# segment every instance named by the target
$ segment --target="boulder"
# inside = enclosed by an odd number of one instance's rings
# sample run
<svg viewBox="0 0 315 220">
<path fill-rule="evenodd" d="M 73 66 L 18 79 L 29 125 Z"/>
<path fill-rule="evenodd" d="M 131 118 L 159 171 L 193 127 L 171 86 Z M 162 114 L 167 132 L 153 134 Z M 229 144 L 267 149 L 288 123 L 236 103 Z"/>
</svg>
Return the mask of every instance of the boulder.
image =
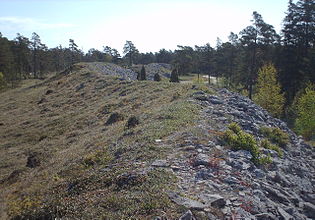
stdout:
<svg viewBox="0 0 315 220">
<path fill-rule="evenodd" d="M 185 214 L 180 217 L 179 220 L 196 220 L 193 215 L 191 211 L 189 209 Z"/>
</svg>

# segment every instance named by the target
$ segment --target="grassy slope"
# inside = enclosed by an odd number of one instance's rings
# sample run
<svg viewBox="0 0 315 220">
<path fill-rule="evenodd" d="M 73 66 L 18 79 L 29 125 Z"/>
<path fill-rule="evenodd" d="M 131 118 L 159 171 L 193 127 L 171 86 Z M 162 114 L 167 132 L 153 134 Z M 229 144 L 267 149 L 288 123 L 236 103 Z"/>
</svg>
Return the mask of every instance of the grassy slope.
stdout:
<svg viewBox="0 0 315 220">
<path fill-rule="evenodd" d="M 115 78 L 89 72 L 81 65 L 74 74 L 56 77 L 43 82 L 35 81 L 27 81 L 19 88 L 1 93 L 0 108 L 0 134 L 1 138 L 0 149 L 0 214 L 0 219 L 17 217 L 44 216 L 49 212 L 53 216 L 79 217 L 85 219 L 93 219 L 102 217 L 112 219 L 137 218 L 149 218 L 155 215 L 161 215 L 162 211 L 167 212 L 168 216 L 178 217 L 179 209 L 165 195 L 165 190 L 174 187 L 176 181 L 171 173 L 157 169 L 149 169 L 148 164 L 158 158 L 163 158 L 172 150 L 172 144 L 157 145 L 155 139 L 165 139 L 172 134 L 183 131 L 195 122 L 198 110 L 196 106 L 186 100 L 192 92 L 191 85 L 172 84 L 167 82 L 135 82 L 121 81 Z M 105 122 L 114 111 L 124 115 L 124 120 L 107 126 Z M 40 162 L 40 166 L 33 168 L 26 167 L 27 157 L 35 153 Z M 132 115 L 138 117 L 141 123 L 133 129 L 126 129 L 126 121 Z"/>
</svg>

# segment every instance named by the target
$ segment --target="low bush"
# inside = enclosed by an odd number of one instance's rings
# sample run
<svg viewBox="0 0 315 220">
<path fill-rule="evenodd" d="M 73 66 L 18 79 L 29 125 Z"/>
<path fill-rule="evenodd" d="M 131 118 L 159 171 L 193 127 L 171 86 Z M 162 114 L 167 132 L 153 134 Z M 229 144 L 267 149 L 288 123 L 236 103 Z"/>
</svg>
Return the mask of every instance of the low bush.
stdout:
<svg viewBox="0 0 315 220">
<path fill-rule="evenodd" d="M 265 139 L 264 138 L 261 142 L 261 147 L 264 147 L 262 148 L 273 150 L 277 152 L 279 157 L 282 157 L 283 156 L 283 152 L 279 146 L 271 143 L 269 140 Z"/>
<path fill-rule="evenodd" d="M 275 144 L 279 145 L 281 147 L 285 147 L 289 142 L 289 138 L 288 134 L 283 131 L 279 128 L 275 127 L 261 127 L 260 129 L 260 133 L 270 141 Z"/>
<path fill-rule="evenodd" d="M 254 163 L 259 164 L 259 159 L 261 158 L 261 154 L 259 150 L 259 147 L 256 140 L 255 140 L 254 136 L 243 131 L 237 123 L 231 123 L 228 127 L 223 136 L 225 142 L 234 150 L 246 150 L 250 152 L 252 154 Z"/>
<path fill-rule="evenodd" d="M 224 132 L 223 137 L 224 142 L 234 150 L 246 150 L 250 152 L 252 156 L 252 160 L 256 165 L 260 165 L 267 164 L 272 162 L 272 158 L 268 155 L 263 155 L 260 151 L 260 147 L 263 147 L 277 151 L 279 155 L 282 155 L 282 152 L 279 148 L 278 150 L 276 145 L 272 145 L 268 140 L 263 141 L 260 143 L 257 142 L 253 135 L 247 133 L 242 130 L 240 126 L 236 123 L 231 123 L 228 127 L 228 129 Z"/>
</svg>

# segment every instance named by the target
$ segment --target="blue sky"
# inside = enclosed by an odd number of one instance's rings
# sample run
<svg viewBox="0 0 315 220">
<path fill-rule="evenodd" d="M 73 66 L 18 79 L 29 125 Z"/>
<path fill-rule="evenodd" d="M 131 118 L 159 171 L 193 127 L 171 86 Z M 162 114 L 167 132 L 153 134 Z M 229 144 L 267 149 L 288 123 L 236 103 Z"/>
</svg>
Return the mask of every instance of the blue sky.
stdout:
<svg viewBox="0 0 315 220">
<path fill-rule="evenodd" d="M 59 45 L 68 46 L 68 42 L 71 37 L 85 52 L 91 48 L 102 50 L 103 46 L 110 46 L 121 51 L 126 40 L 132 40 L 140 52 L 157 51 L 162 48 L 175 49 L 177 45 L 184 45 L 188 46 L 201 45 L 208 43 L 215 47 L 217 36 L 226 41 L 230 31 L 237 33 L 250 24 L 252 12 L 256 11 L 261 14 L 266 22 L 274 26 L 278 32 L 281 28 L 281 24 L 287 10 L 288 0 L 167 0 L 26 0 L 0 0 L 1 13 L 0 18 L 0 32 L 11 40 L 19 33 L 30 38 L 33 31 L 39 34 L 43 42 L 49 47 L 54 47 Z"/>
</svg>

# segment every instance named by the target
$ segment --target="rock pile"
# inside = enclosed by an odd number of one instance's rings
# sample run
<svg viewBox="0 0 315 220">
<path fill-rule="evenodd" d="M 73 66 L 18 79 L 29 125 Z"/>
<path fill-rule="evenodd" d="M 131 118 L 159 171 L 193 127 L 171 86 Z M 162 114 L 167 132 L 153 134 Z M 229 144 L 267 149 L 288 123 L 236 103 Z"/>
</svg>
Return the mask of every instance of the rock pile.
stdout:
<svg viewBox="0 0 315 220">
<path fill-rule="evenodd" d="M 261 149 L 271 156 L 272 163 L 264 165 L 257 165 L 252 162 L 252 154 L 246 150 L 232 151 L 229 146 L 225 146 L 220 139 L 215 137 L 206 144 L 196 144 L 192 134 L 185 137 L 185 143 L 175 147 L 174 154 L 170 155 L 163 164 L 173 171 L 179 180 L 179 191 L 169 193 L 170 200 L 187 208 L 187 212 L 180 219 L 199 219 L 192 216 L 190 210 L 195 214 L 205 216 L 210 219 L 315 219 L 315 152 L 313 148 L 305 143 L 302 138 L 295 135 L 284 122 L 269 115 L 267 111 L 256 105 L 250 100 L 238 94 L 232 93 L 225 89 L 217 90 L 217 95 L 209 95 L 199 91 L 193 95 L 193 101 L 202 106 L 203 120 L 198 126 L 206 132 L 222 133 L 227 129 L 227 125 L 232 122 L 238 123 L 245 132 L 252 134 L 258 141 L 262 138 L 260 127 L 274 127 L 280 129 L 288 134 L 290 140 L 283 148 L 283 157 L 279 156 L 274 150 Z"/>
<path fill-rule="evenodd" d="M 89 63 L 88 68 L 89 69 L 92 71 L 98 72 L 101 73 L 108 75 L 116 76 L 127 80 L 136 80 L 137 76 L 137 73 L 129 69 L 124 68 L 119 66 L 115 64 L 109 63 L 102 63 L 92 62 L 94 63 Z"/>
<path fill-rule="evenodd" d="M 170 64 L 160 63 L 152 63 L 145 66 L 147 75 L 147 77 L 149 80 L 153 80 L 155 74 L 159 74 L 162 77 L 170 78 L 171 69 L 171 65 Z"/>
<path fill-rule="evenodd" d="M 100 73 L 119 77 L 123 79 L 130 80 L 136 80 L 137 78 L 137 70 L 139 73 L 142 66 L 143 65 L 138 65 L 134 66 L 130 69 L 124 68 L 112 63 L 111 63 L 92 62 L 94 63 L 88 63 L 87 67 L 88 67 L 89 70 Z M 152 64 L 145 65 L 146 74 L 146 78 L 149 80 L 153 80 L 156 73 L 158 73 L 161 77 L 165 77 L 170 78 L 171 66 L 170 64 L 158 63 L 150 63 Z"/>
</svg>

